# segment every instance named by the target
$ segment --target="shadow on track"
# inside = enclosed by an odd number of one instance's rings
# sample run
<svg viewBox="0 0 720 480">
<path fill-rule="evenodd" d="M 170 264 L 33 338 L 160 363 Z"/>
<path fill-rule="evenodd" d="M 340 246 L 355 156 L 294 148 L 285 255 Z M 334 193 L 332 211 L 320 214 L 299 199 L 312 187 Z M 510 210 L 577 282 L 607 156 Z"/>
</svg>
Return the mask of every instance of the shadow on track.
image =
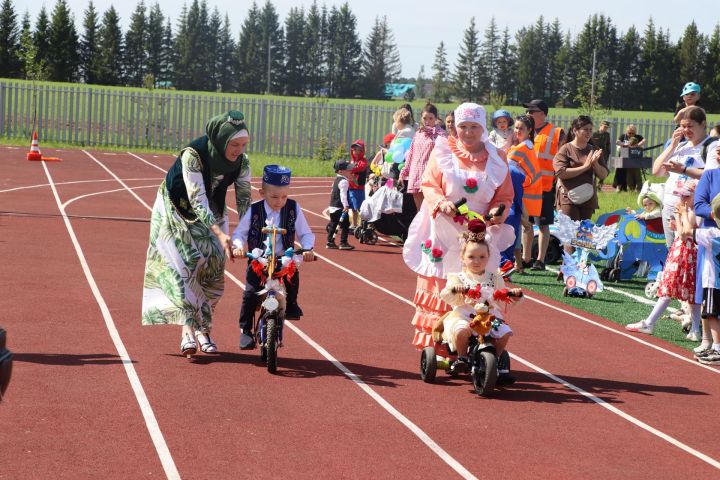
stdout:
<svg viewBox="0 0 720 480">
<path fill-rule="evenodd" d="M 117 365 L 123 363 L 119 356 L 110 354 L 90 354 L 36 353 L 15 353 L 13 359 L 17 362 L 23 362 L 49 365 L 68 366 L 101 365 Z M 133 359 L 132 363 L 136 363 Z"/>
<path fill-rule="evenodd" d="M 556 404 L 569 403 L 587 403 L 592 401 L 584 396 L 553 381 L 538 372 L 524 371 L 514 371 L 517 380 L 515 384 L 496 393 L 493 398 L 506 401 L 550 403 Z M 682 397 L 687 396 L 709 395 L 708 393 L 677 385 L 655 385 L 586 377 L 578 377 L 555 374 L 560 378 L 584 390 L 609 404 L 621 404 L 625 402 L 617 396 L 621 394 L 632 394 L 651 397 L 655 394 L 664 394 L 677 395 Z"/>
</svg>

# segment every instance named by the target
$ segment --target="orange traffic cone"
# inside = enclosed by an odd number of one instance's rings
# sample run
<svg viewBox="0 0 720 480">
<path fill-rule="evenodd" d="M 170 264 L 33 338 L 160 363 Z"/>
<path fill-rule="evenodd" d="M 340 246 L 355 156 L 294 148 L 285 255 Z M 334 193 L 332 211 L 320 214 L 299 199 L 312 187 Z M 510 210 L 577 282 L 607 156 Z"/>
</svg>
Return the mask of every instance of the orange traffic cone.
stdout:
<svg viewBox="0 0 720 480">
<path fill-rule="evenodd" d="M 30 150 L 27 154 L 27 160 L 32 161 L 42 161 L 42 155 L 40 151 L 39 146 L 38 140 L 37 131 L 34 131 Z"/>
</svg>

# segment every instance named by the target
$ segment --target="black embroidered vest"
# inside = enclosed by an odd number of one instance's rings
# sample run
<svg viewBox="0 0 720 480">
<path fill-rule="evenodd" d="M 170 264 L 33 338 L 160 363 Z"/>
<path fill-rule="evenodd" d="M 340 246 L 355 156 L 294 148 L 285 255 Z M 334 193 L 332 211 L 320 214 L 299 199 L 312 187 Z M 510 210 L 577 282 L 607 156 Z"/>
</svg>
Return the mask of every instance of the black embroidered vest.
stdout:
<svg viewBox="0 0 720 480">
<path fill-rule="evenodd" d="M 264 199 L 253 203 L 250 208 L 250 225 L 247 242 L 248 250 L 251 251 L 255 248 L 265 248 L 263 242 L 266 236 L 261 230 L 266 226 L 265 222 L 267 217 L 264 206 Z M 292 199 L 288 199 L 285 206 L 280 210 L 280 228 L 286 229 L 286 234 L 281 236 L 282 242 L 283 250 L 294 246 L 295 236 L 295 224 L 297 216 L 296 202 Z"/>
</svg>

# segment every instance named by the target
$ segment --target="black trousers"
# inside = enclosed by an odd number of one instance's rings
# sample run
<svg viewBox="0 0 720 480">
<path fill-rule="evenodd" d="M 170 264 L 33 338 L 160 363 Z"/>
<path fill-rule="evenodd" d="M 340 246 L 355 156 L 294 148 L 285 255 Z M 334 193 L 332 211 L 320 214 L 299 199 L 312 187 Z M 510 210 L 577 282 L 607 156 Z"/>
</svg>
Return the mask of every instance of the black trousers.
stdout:
<svg viewBox="0 0 720 480">
<path fill-rule="evenodd" d="M 330 214 L 330 220 L 327 239 L 328 242 L 333 242 L 338 224 L 340 227 L 340 243 L 346 244 L 348 240 L 349 218 L 347 214 L 343 216 L 343 210 L 336 210 Z"/>
<path fill-rule="evenodd" d="M 242 305 L 240 311 L 239 324 L 241 329 L 245 332 L 250 332 L 253 327 L 253 321 L 255 312 L 260 302 L 261 296 L 256 293 L 264 288 L 261 283 L 260 279 L 248 264 L 246 276 L 246 285 L 243 297 Z M 284 282 L 286 290 L 286 308 L 290 308 L 297 305 L 297 301 L 299 289 L 299 273 L 297 270 L 290 281 L 284 278 Z"/>
</svg>

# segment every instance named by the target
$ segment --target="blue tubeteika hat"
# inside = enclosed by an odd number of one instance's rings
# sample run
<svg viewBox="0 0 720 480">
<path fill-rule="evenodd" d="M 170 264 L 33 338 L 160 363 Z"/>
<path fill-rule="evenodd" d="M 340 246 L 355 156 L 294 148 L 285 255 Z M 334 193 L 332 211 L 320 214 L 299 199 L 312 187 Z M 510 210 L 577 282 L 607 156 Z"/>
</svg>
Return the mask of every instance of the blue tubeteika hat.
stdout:
<svg viewBox="0 0 720 480">
<path fill-rule="evenodd" d="M 289 186 L 291 179 L 291 170 L 287 167 L 276 165 L 266 165 L 263 170 L 263 183 L 264 183 L 276 186 Z"/>
</svg>

